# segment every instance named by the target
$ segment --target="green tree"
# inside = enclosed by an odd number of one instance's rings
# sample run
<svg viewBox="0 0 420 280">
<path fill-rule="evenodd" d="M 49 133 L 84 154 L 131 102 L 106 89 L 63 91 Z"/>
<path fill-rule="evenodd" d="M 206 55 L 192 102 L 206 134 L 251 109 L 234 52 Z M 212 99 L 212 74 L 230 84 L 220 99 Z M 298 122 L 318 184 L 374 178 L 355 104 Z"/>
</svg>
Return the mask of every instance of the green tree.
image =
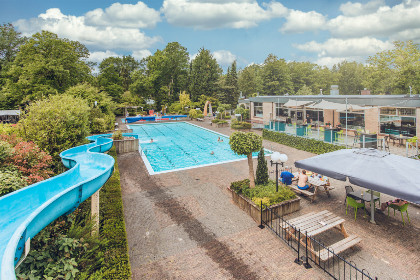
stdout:
<svg viewBox="0 0 420 280">
<path fill-rule="evenodd" d="M 19 49 L 20 45 L 24 43 L 26 39 L 25 37 L 21 37 L 21 33 L 17 32 L 12 24 L 9 23 L 7 24 L 0 25 L 0 71 L 6 67 L 10 63 L 13 61 Z"/>
<path fill-rule="evenodd" d="M 269 178 L 268 171 L 267 162 L 264 155 L 264 149 L 262 146 L 261 149 L 258 155 L 258 160 L 256 174 L 256 184 L 259 185 L 263 185 L 268 183 Z"/>
<path fill-rule="evenodd" d="M 309 87 L 305 85 L 303 85 L 296 93 L 296 95 L 312 95 L 313 93 L 310 87 Z"/>
<path fill-rule="evenodd" d="M 305 87 L 307 93 L 306 87 L 312 87 L 315 81 L 315 73 L 316 65 L 309 62 L 297 62 L 293 61 L 288 63 L 287 65 L 290 71 L 291 82 L 293 86 L 292 94 L 293 91 L 296 94 L 302 94 L 297 92 Z M 319 92 L 319 90 L 315 92 Z"/>
<path fill-rule="evenodd" d="M 90 107 L 89 124 L 91 133 L 101 133 L 114 128 L 115 121 L 115 117 L 114 112 L 116 108 L 116 105 L 108 94 L 89 84 L 85 83 L 72 87 L 68 89 L 65 93 L 72 96 L 77 97 L 83 98 L 88 106 Z"/>
<path fill-rule="evenodd" d="M 243 96 L 248 97 L 249 97 L 258 92 L 261 91 L 261 85 L 259 82 L 261 79 L 260 74 L 261 70 L 261 66 L 254 64 L 251 65 L 246 67 L 241 71 L 239 73 L 238 81 L 239 91 L 241 91 Z"/>
<path fill-rule="evenodd" d="M 196 102 L 202 94 L 209 96 L 216 97 L 216 94 L 218 91 L 217 83 L 222 72 L 222 70 L 216 60 L 211 54 L 209 50 L 203 48 L 199 50 L 198 55 L 191 61 L 189 91 L 191 95 L 191 99 Z"/>
<path fill-rule="evenodd" d="M 236 59 L 232 64 L 228 69 L 228 70 L 225 81 L 225 85 L 227 88 L 225 99 L 222 101 L 224 102 L 231 105 L 233 108 L 238 103 L 239 95 L 238 77 L 237 74 Z"/>
<path fill-rule="evenodd" d="M 364 88 L 362 84 L 363 82 L 363 78 L 365 74 L 365 68 L 362 63 L 344 61 L 336 65 L 337 69 L 338 87 L 339 85 L 340 94 L 346 95 L 353 94 L 358 94 Z"/>
<path fill-rule="evenodd" d="M 122 58 L 118 57 L 109 57 L 103 60 L 99 66 L 99 70 L 98 83 L 106 91 L 110 94 L 114 101 L 119 102 L 121 99 L 123 93 L 129 89 L 129 87 L 132 83 L 132 78 L 131 74 L 139 67 L 140 63 L 135 60 L 132 56 L 123 56 Z"/>
<path fill-rule="evenodd" d="M 394 49 L 380 52 L 368 58 L 368 68 L 367 75 L 365 75 L 364 85 L 376 93 L 407 94 L 412 86 L 412 94 L 420 93 L 420 52 L 419 45 L 414 43 L 411 41 L 394 41 Z"/>
<path fill-rule="evenodd" d="M 231 148 L 236 154 L 241 155 L 247 155 L 249 170 L 250 187 L 253 188 L 255 187 L 254 171 L 253 166 L 252 153 L 260 150 L 262 146 L 262 137 L 254 133 L 250 132 L 246 133 L 238 132 L 234 132 L 230 137 L 229 143 Z"/>
<path fill-rule="evenodd" d="M 179 101 L 182 109 L 184 110 L 185 108 L 190 106 L 191 104 L 191 102 L 189 94 L 187 94 L 184 90 L 183 92 L 179 94 Z"/>
<path fill-rule="evenodd" d="M 55 170 L 61 165 L 61 160 L 59 156 L 60 152 L 86 142 L 85 137 L 89 135 L 89 107 L 84 99 L 71 96 L 63 93 L 63 95 L 55 95 L 43 100 L 38 101 L 28 106 L 28 112 L 23 116 L 19 122 L 23 130 L 22 134 L 25 140 L 34 142 L 43 150 L 50 154 L 53 158 Z"/>
<path fill-rule="evenodd" d="M 20 50 L 6 73 L 7 77 L 6 84 L 2 92 L 1 102 L 4 107 L 12 108 L 16 107 L 23 102 L 40 99 L 48 96 L 52 94 L 62 93 L 67 89 L 72 86 L 90 79 L 91 70 L 87 63 L 84 61 L 89 55 L 87 48 L 78 42 L 59 38 L 56 34 L 45 31 L 33 35 L 25 44 L 21 45 Z"/>
<path fill-rule="evenodd" d="M 263 84 L 262 89 L 262 95 L 283 95 L 287 93 L 291 93 L 293 89 L 291 80 L 290 71 L 285 60 L 283 59 L 278 59 L 275 55 L 271 54 L 265 59 L 262 71 L 262 80 Z"/>
</svg>

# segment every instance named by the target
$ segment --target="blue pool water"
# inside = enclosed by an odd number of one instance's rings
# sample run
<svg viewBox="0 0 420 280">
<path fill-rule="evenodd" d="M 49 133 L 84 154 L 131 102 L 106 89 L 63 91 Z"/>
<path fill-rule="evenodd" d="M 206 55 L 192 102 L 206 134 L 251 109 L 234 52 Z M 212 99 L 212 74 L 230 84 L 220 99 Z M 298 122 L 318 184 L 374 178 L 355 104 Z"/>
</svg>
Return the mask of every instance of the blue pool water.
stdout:
<svg viewBox="0 0 420 280">
<path fill-rule="evenodd" d="M 247 157 L 237 155 L 230 149 L 228 137 L 199 127 L 185 122 L 179 122 L 177 123 L 144 124 L 128 126 L 133 130 L 133 133 L 138 134 L 143 157 L 150 174 L 172 171 L 182 169 L 215 164 L 244 159 Z M 219 136 L 224 142 L 217 142 Z M 153 137 L 153 143 L 149 142 Z M 252 155 L 257 156 L 258 152 Z M 213 150 L 214 154 L 210 154 Z"/>
</svg>

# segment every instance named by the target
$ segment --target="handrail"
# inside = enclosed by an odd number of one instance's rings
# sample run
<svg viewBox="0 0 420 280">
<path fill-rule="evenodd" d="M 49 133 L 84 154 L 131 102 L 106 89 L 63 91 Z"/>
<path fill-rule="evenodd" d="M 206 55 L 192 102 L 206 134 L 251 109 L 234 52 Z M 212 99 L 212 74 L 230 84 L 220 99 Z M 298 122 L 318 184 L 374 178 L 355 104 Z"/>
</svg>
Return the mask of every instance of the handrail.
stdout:
<svg viewBox="0 0 420 280">
<path fill-rule="evenodd" d="M 85 200 L 99 190 L 112 174 L 115 160 L 110 156 L 102 153 L 110 150 L 114 142 L 110 138 L 112 134 L 104 134 L 87 137 L 92 143 L 71 148 L 61 153 L 62 162 L 69 170 L 59 175 L 31 185 L 6 195 L 0 198 L 0 280 L 7 280 L 16 279 L 15 268 L 24 251 L 23 247 L 41 230 L 57 218 L 73 211 Z M 134 136 L 128 134 L 123 136 Z"/>
</svg>

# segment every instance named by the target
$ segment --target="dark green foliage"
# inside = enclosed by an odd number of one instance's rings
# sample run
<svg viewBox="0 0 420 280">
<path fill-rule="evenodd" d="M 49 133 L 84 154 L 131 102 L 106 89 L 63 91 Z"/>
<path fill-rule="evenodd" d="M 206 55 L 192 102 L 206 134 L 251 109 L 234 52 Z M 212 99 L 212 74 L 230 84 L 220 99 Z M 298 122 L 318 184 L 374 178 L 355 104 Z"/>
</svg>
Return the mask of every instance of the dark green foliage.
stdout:
<svg viewBox="0 0 420 280">
<path fill-rule="evenodd" d="M 242 190 L 247 187 L 249 188 L 249 183 L 250 183 L 249 179 L 244 179 L 246 180 L 232 182 L 230 188 L 231 189 L 235 191 L 235 192 L 239 194 L 242 193 Z"/>
<path fill-rule="evenodd" d="M 321 154 L 343 149 L 346 147 L 334 145 L 333 144 L 325 143 L 322 141 L 293 136 L 283 133 L 275 132 L 264 129 L 263 132 L 263 138 L 272 141 L 301 150 L 309 152 L 316 154 Z"/>
<path fill-rule="evenodd" d="M 7 64 L 13 61 L 20 46 L 26 39 L 25 37 L 21 37 L 21 33 L 17 32 L 12 24 L 8 23 L 9 24 L 4 24 L 0 25 L 0 71 L 5 68 L 6 68 Z"/>
<path fill-rule="evenodd" d="M 268 183 L 269 178 L 268 171 L 267 162 L 264 156 L 264 148 L 262 147 L 258 155 L 258 161 L 256 173 L 256 179 L 255 183 L 258 185 L 263 185 Z"/>
</svg>

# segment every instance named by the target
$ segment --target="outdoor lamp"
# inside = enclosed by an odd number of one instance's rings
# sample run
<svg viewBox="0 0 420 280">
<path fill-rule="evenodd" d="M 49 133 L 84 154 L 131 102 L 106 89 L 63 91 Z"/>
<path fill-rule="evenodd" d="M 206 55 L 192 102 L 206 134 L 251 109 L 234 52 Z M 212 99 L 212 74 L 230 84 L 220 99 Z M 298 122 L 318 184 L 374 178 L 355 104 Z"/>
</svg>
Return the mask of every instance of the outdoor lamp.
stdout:
<svg viewBox="0 0 420 280">
<path fill-rule="evenodd" d="M 271 154 L 271 160 L 270 162 L 272 167 L 274 163 L 276 166 L 276 192 L 278 192 L 278 166 L 280 163 L 283 168 L 284 162 L 285 162 L 289 159 L 288 158 L 286 154 L 280 154 L 279 152 L 275 152 Z"/>
</svg>

